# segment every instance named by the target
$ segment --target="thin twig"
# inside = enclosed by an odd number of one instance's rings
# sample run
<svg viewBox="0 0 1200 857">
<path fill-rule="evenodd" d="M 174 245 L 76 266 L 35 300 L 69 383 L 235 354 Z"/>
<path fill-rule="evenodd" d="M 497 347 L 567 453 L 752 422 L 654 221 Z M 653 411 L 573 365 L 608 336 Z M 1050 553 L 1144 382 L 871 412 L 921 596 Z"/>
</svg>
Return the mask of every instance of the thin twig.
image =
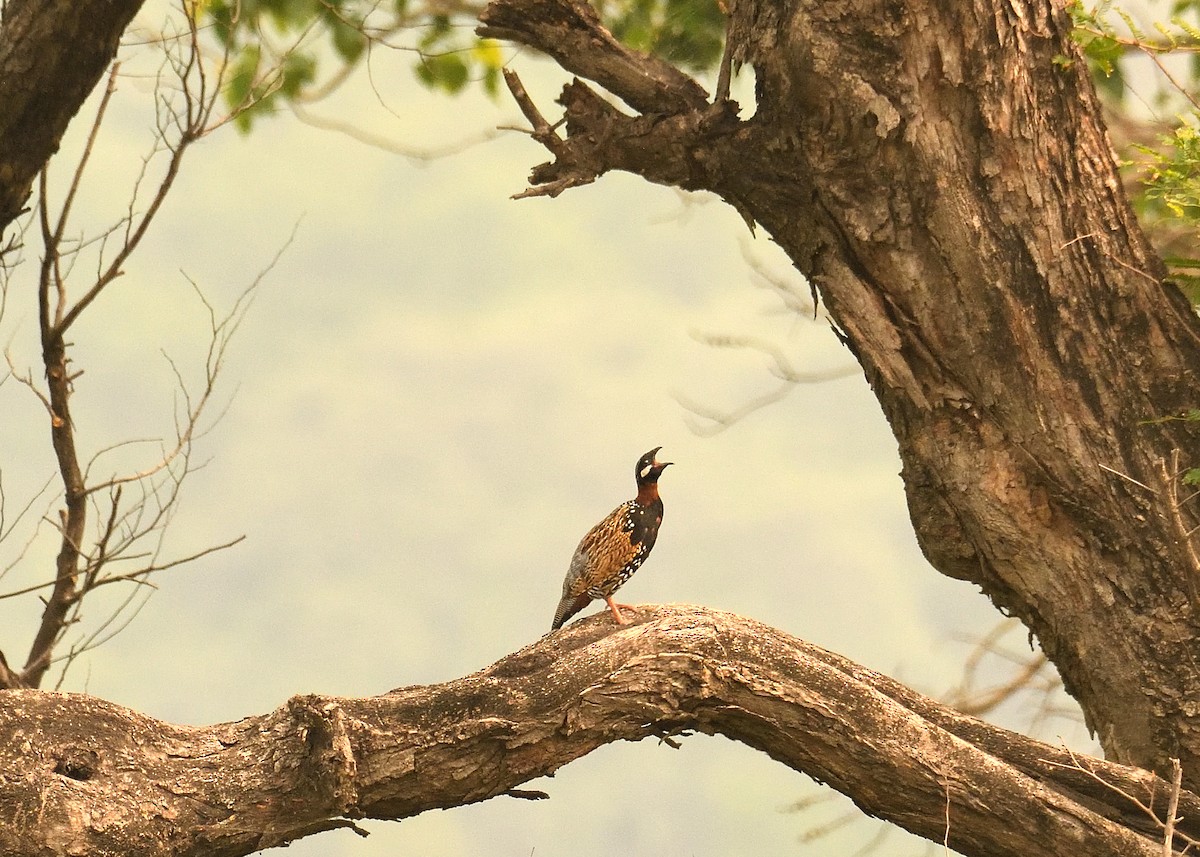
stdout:
<svg viewBox="0 0 1200 857">
<path fill-rule="evenodd" d="M 566 145 L 556 132 L 556 127 L 547 122 L 528 94 L 516 72 L 506 67 L 503 71 L 503 76 L 508 87 L 523 114 L 532 126 L 531 137 L 558 157 L 565 152 Z"/>
<path fill-rule="evenodd" d="M 509 789 L 502 793 L 503 794 L 515 798 L 526 800 L 548 800 L 550 796 L 547 792 L 539 790 L 513 789 Z"/>
<path fill-rule="evenodd" d="M 1183 518 L 1183 506 L 1197 495 L 1193 493 L 1185 500 L 1181 501 L 1178 496 L 1178 487 L 1180 470 L 1179 463 L 1180 452 L 1175 448 L 1172 452 L 1171 472 L 1168 472 L 1164 460 L 1159 460 L 1160 475 L 1167 493 L 1167 515 L 1176 532 L 1188 558 L 1189 566 L 1185 574 L 1190 601 L 1194 609 L 1200 608 L 1200 600 L 1195 581 L 1200 574 L 1200 558 L 1192 537 L 1196 529 L 1187 526 Z"/>
<path fill-rule="evenodd" d="M 1149 486 L 1128 475 L 1106 465 L 1100 462 L 1097 466 L 1101 469 L 1107 472 L 1117 476 L 1152 493 L 1157 493 L 1157 491 Z"/>
<path fill-rule="evenodd" d="M 338 133 L 371 147 L 402 156 L 412 161 L 425 163 L 459 153 L 499 138 L 502 128 L 484 130 L 453 143 L 424 148 L 400 143 L 386 136 L 374 133 L 368 129 L 351 123 L 317 115 L 301 104 L 294 101 L 288 105 L 298 120 L 313 127 Z"/>
<path fill-rule="evenodd" d="M 950 819 L 951 801 L 949 780 L 947 777 L 943 782 L 946 797 L 945 806 L 943 848 L 946 855 L 950 854 L 949 844 L 948 846 L 950 831 Z"/>
<path fill-rule="evenodd" d="M 159 561 L 165 531 L 173 517 L 184 477 L 195 469 L 191 447 L 199 431 L 199 420 L 212 394 L 228 343 L 250 301 L 240 296 L 231 315 L 214 325 L 206 361 L 204 391 L 193 403 L 184 386 L 185 414 L 178 415 L 174 449 L 164 450 L 157 464 L 130 475 L 92 484 L 82 470 L 69 406 L 80 371 L 72 367 L 66 333 L 105 289 L 122 274 L 123 266 L 142 242 L 173 187 L 188 148 L 212 130 L 211 120 L 228 64 L 219 64 L 215 81 L 202 57 L 194 6 L 184 5 L 187 27 L 178 40 L 165 45 L 164 64 L 155 85 L 156 125 L 160 139 L 155 151 L 144 159 L 122 219 L 96 238 L 67 240 L 67 226 L 116 83 L 118 69 L 110 71 L 108 86 L 58 212 L 51 218 L 47 172 L 41 174 L 38 220 L 45 249 L 38 288 L 39 317 L 46 392 L 20 371 L 11 374 L 37 394 L 48 411 L 65 506 L 56 522 L 60 546 L 52 581 L 6 593 L 4 597 L 52 588 L 20 680 L 25 686 L 38 687 L 51 663 L 66 660 L 63 673 L 75 658 L 125 628 L 154 586 L 147 579 L 150 575 L 238 543 L 239 539 L 170 562 Z M 69 628 L 81 621 L 84 597 L 98 587 L 119 582 L 134 584 L 126 600 L 92 632 L 59 657 L 53 655 Z M 73 299 L 67 287 L 82 249 L 99 242 L 94 280 Z M 137 212 L 141 188 L 164 148 L 168 157 L 146 210 Z M 94 508 L 99 520 L 91 551 L 87 550 L 89 506 Z M 135 572 L 113 574 L 114 563 L 144 562 Z M 138 484 L 141 497 L 127 501 L 124 485 Z M 101 490 L 110 491 L 106 515 L 95 498 Z M 166 83 L 164 74 L 173 74 L 179 84 L 177 90 Z M 155 542 L 151 551 L 138 550 L 146 538 Z M 180 386 L 183 378 L 173 366 Z"/>
<path fill-rule="evenodd" d="M 1089 766 L 1085 765 L 1073 751 L 1065 749 L 1072 761 L 1070 765 L 1047 759 L 1041 761 L 1055 767 L 1081 771 L 1107 789 L 1121 796 L 1144 813 L 1157 828 L 1166 832 L 1170 821 L 1159 817 L 1152 807 L 1154 792 L 1150 793 L 1150 804 L 1138 799 L 1128 792 L 1101 777 Z M 1171 836 L 1183 839 L 1189 848 L 1200 845 L 1199 841 L 1178 831 L 1172 823 Z M 1182 787 L 1172 789 L 1172 807 L 1169 818 L 1175 818 Z M 1181 782 L 1181 769 L 1177 774 L 1177 782 Z"/>
<path fill-rule="evenodd" d="M 1179 799 L 1182 786 L 1182 767 L 1179 758 L 1171 758 L 1172 774 L 1172 787 L 1169 799 L 1167 814 L 1164 830 L 1163 857 L 1172 857 L 1173 851 L 1173 841 L 1177 819 Z"/>
</svg>

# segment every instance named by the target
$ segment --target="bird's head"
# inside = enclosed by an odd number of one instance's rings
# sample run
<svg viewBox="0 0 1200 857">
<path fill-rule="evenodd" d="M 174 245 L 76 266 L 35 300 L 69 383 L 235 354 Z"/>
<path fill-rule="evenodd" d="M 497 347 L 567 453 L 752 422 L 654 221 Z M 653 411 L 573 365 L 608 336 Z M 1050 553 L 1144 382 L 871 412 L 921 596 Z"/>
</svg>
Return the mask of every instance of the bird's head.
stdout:
<svg viewBox="0 0 1200 857">
<path fill-rule="evenodd" d="M 664 469 L 673 462 L 660 462 L 655 458 L 661 447 L 656 447 L 640 457 L 635 467 L 635 477 L 639 487 L 656 483 Z"/>
</svg>

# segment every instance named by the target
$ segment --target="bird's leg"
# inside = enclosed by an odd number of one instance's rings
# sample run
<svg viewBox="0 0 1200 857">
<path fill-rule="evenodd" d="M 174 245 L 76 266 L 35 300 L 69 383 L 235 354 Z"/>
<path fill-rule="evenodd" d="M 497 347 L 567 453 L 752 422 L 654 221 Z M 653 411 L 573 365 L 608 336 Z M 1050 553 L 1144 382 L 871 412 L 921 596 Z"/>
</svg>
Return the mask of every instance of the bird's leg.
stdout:
<svg viewBox="0 0 1200 857">
<path fill-rule="evenodd" d="M 631 610 L 631 605 L 619 604 L 615 602 L 611 596 L 606 596 L 605 600 L 614 618 L 615 622 L 619 625 L 627 625 L 631 622 L 622 616 L 619 609 L 621 606 Z"/>
</svg>

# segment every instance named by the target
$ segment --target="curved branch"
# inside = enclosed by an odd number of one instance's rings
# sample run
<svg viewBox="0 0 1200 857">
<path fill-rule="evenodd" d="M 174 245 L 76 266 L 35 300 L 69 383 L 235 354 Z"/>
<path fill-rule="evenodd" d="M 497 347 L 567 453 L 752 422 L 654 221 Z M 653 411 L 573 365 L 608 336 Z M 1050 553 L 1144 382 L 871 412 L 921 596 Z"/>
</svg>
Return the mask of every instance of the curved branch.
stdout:
<svg viewBox="0 0 1200 857">
<path fill-rule="evenodd" d="M 749 619 L 696 607 L 635 607 L 632 626 L 616 630 L 604 614 L 577 622 L 469 676 L 439 685 L 403 687 L 370 699 L 298 696 L 270 714 L 203 728 L 168 725 L 96 698 L 21 689 L 0 695 L 0 850 L 14 857 L 47 853 L 246 854 L 328 828 L 336 819 L 397 819 L 504 795 L 529 796 L 517 787 L 613 741 L 670 736 L 689 730 L 732 737 L 849 794 L 863 810 L 969 855 L 1149 855 L 1159 853 L 1163 831 L 1144 809 L 1166 804 L 1171 785 L 1144 771 L 1080 757 L 966 717 L 842 658 Z M 1182 791 L 1178 811 L 1195 835 L 1200 799 Z"/>
</svg>

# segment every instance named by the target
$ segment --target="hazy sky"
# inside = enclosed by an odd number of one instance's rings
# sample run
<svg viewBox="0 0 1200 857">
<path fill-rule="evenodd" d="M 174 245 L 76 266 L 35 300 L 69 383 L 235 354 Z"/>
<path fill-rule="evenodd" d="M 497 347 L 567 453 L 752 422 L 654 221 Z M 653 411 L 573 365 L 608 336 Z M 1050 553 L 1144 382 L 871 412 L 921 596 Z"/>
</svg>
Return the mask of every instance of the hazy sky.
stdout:
<svg viewBox="0 0 1200 857">
<path fill-rule="evenodd" d="M 919 554 L 907 519 L 894 441 L 861 375 L 806 387 L 711 438 L 692 433 L 681 398 L 731 410 L 774 386 L 762 355 L 710 348 L 694 334 L 755 334 L 776 343 L 805 371 L 853 366 L 826 325 L 789 314 L 745 260 L 804 287 L 766 235 L 752 238 L 739 217 L 716 198 L 681 194 L 619 174 L 551 200 L 511 201 L 545 152 L 518 132 L 424 164 L 279 116 L 245 138 L 226 128 L 195 147 L 146 246 L 75 330 L 76 425 L 85 456 L 122 439 L 169 436 L 174 384 L 163 350 L 194 380 L 208 322 L 186 279 L 194 279 L 217 309 L 227 307 L 295 232 L 297 237 L 265 279 L 229 353 L 219 398 L 229 411 L 198 446 L 206 467 L 190 478 L 167 548 L 181 554 L 244 534 L 242 545 L 157 578 L 160 588 L 128 630 L 75 665 L 65 684 L 175 722 L 206 723 L 267 712 L 296 692 L 370 696 L 401 685 L 448 680 L 481 668 L 547 632 L 569 558 L 583 532 L 633 492 L 632 464 L 654 445 L 677 464 L 662 477 L 665 521 L 653 556 L 622 590 L 622 601 L 695 603 L 752 616 L 936 694 L 954 685 L 969 644 L 1000 618 L 973 587 L 937 576 Z M 816 791 L 804 777 L 724 739 L 694 737 L 677 752 L 651 741 L 606 747 L 534 786 L 552 793 L 548 802 L 503 800 L 392 824 L 369 821 L 369 840 L 338 831 L 292 846 L 297 855 L 752 855 L 849 853 L 874 834 L 870 823 L 813 843 L 800 843 L 804 829 L 838 815 L 842 802 L 797 815 L 785 808 Z M 360 76 L 319 110 L 413 147 L 444 144 L 520 120 L 508 99 L 432 96 L 415 85 L 405 56 L 383 56 L 373 64 L 374 89 Z M 93 235 L 121 215 L 142 156 L 152 144 L 151 90 L 145 60 L 129 64 L 81 199 L 75 229 Z M 12 379 L 0 387 L 4 486 L 10 511 L 54 470 L 44 410 Z M 40 251 L 33 232 L 0 329 L 18 366 L 37 366 L 32 272 Z M 31 597 L 0 602 L 0 647 L 22 663 L 39 613 Z M 47 577 L 54 543 L 46 526 L 24 562 L 0 580 L 4 591 Z M 513 63 L 547 113 L 563 76 L 520 56 Z M 1055 720 L 1042 736 L 1088 747 L 1078 726 Z M 9 564 L 29 530 L 0 545 L 0 568 Z M 883 853 L 920 853 L 922 845 L 897 835 Z M 50 175 L 60 194 L 71 164 L 60 157 Z M 135 467 L 150 463 L 154 446 L 124 451 Z M 77 121 L 63 158 L 76 154 L 84 126 Z M 105 617 L 99 603 L 84 617 L 94 625 Z"/>
</svg>

